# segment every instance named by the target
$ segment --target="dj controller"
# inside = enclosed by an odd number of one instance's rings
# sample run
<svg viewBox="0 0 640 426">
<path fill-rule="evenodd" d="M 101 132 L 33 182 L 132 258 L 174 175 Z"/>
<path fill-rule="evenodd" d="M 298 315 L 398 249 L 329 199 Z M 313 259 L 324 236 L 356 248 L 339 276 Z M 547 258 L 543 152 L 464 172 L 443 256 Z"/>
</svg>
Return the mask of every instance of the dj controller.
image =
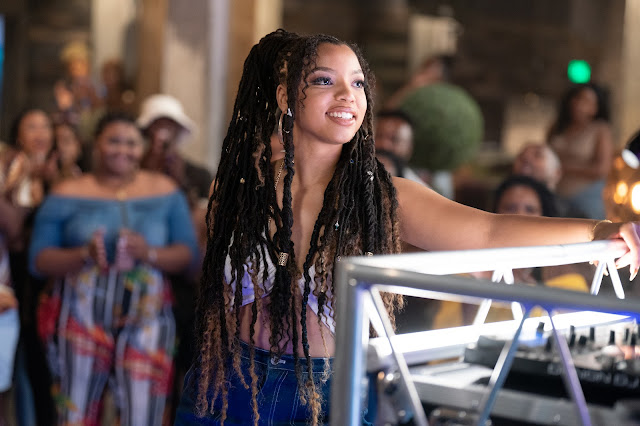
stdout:
<svg viewBox="0 0 640 426">
<path fill-rule="evenodd" d="M 575 312 L 554 317 L 557 331 L 564 337 L 587 404 L 591 425 L 640 425 L 640 349 L 639 328 L 635 321 L 629 317 L 588 312 Z M 514 322 L 484 324 L 479 336 L 469 337 L 470 327 L 459 327 L 461 333 L 439 347 L 419 348 L 407 351 L 411 377 L 431 425 L 478 425 L 478 415 L 489 389 L 490 377 L 504 347 L 511 342 Z M 563 379 L 564 368 L 548 317 L 526 319 L 504 386 L 498 393 L 486 425 L 579 425 L 583 424 L 575 403 L 568 392 Z M 406 342 L 415 342 L 433 337 L 443 339 L 431 331 L 404 335 Z M 442 355 L 449 356 L 447 361 L 442 361 Z M 455 329 L 450 329 L 453 336 Z"/>
<path fill-rule="evenodd" d="M 336 329 L 336 363 L 332 393 L 332 425 L 357 424 L 363 407 L 375 408 L 376 425 L 445 425 L 450 426 L 485 425 L 574 425 L 597 426 L 640 425 L 640 332 L 637 322 L 640 312 L 637 300 L 625 299 L 624 289 L 614 261 L 628 250 L 617 241 L 566 245 L 405 254 L 396 256 L 360 257 L 346 260 L 339 267 L 336 282 L 343 302 L 335 317 L 349 326 Z M 380 291 L 481 305 L 473 325 L 395 335 L 386 314 Z M 598 260 L 589 294 L 552 287 L 514 285 L 513 269 L 573 264 Z M 511 306 L 514 320 L 484 323 L 485 314 L 493 301 Z M 605 268 L 609 273 L 615 296 L 598 294 Z M 491 282 L 480 283 L 463 275 L 486 270 L 494 271 Z M 553 315 L 528 317 L 546 311 Z M 379 337 L 369 338 L 370 327 Z"/>
</svg>

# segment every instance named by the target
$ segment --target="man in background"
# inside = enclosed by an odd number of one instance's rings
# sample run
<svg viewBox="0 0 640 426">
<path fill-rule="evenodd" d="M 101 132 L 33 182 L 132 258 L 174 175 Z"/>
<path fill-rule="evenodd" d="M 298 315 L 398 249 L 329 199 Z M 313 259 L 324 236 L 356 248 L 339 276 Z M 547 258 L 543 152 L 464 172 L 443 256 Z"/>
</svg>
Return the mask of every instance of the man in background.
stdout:
<svg viewBox="0 0 640 426">
<path fill-rule="evenodd" d="M 558 157 L 548 145 L 534 142 L 525 144 L 514 160 L 512 168 L 512 173 L 516 175 L 522 175 L 531 177 L 546 185 L 550 191 L 555 192 L 559 181 L 562 176 L 561 164 Z"/>
<path fill-rule="evenodd" d="M 397 175 L 417 182 L 426 186 L 425 181 L 413 170 L 407 165 L 413 153 L 414 142 L 413 139 L 413 124 L 409 116 L 400 110 L 383 110 L 376 115 L 375 140 L 375 145 L 376 151 L 380 151 L 392 154 L 398 160 L 399 164 Z"/>
<path fill-rule="evenodd" d="M 185 159 L 179 151 L 179 147 L 186 137 L 193 133 L 196 124 L 185 114 L 182 104 L 175 98 L 169 95 L 157 94 L 149 97 L 143 102 L 137 123 L 149 143 L 148 149 L 142 162 L 142 167 L 164 173 L 174 179 L 184 191 L 192 208 L 197 205 L 203 199 L 208 200 L 208 190 L 212 180 L 212 175 L 207 169 L 194 164 Z"/>
</svg>

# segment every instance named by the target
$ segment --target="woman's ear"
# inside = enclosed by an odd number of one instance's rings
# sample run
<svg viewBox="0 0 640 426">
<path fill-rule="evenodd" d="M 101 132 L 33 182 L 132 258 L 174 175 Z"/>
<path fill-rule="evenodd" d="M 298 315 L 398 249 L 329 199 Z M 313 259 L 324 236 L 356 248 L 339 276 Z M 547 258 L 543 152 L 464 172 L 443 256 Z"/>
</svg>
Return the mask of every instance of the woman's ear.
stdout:
<svg viewBox="0 0 640 426">
<path fill-rule="evenodd" d="M 281 111 L 286 112 L 288 107 L 286 86 L 282 85 L 284 84 L 279 84 L 276 91 L 276 99 L 279 107 Z"/>
</svg>

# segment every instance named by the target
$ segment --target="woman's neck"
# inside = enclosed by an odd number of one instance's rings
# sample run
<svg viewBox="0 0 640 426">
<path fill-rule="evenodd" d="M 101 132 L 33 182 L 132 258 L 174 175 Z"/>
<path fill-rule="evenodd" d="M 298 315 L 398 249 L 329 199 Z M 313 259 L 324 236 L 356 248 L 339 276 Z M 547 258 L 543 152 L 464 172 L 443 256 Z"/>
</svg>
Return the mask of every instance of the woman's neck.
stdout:
<svg viewBox="0 0 640 426">
<path fill-rule="evenodd" d="M 594 120 L 592 119 L 578 119 L 580 120 L 576 120 L 572 121 L 568 127 L 568 130 L 574 131 L 575 132 L 580 131 L 588 127 Z"/>
<path fill-rule="evenodd" d="M 311 146 L 302 144 L 295 147 L 295 173 L 294 177 L 302 187 L 312 186 L 321 183 L 325 185 L 331 180 L 341 154 L 342 146 Z"/>
<path fill-rule="evenodd" d="M 121 189 L 134 181 L 137 174 L 137 170 L 130 173 L 122 175 L 114 174 L 102 171 L 103 172 L 97 172 L 94 174 L 95 178 L 99 185 L 108 188 L 115 190 Z"/>
</svg>

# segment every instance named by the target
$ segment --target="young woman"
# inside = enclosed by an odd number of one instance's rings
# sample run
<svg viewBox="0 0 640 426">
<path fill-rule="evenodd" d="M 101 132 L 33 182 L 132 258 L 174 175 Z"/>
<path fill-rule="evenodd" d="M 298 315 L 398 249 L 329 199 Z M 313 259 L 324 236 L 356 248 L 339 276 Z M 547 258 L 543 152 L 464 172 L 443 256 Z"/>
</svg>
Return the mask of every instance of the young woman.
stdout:
<svg viewBox="0 0 640 426">
<path fill-rule="evenodd" d="M 500 214 L 516 214 L 533 216 L 558 217 L 556 199 L 553 193 L 549 190 L 545 184 L 531 177 L 523 175 L 512 175 L 500 183 L 495 192 L 492 212 Z"/>
<path fill-rule="evenodd" d="M 562 168 L 562 177 L 557 188 L 557 193 L 567 201 L 573 209 L 580 212 L 586 217 L 602 220 L 605 216 L 602 194 L 605 179 L 612 164 L 614 147 L 610 128 L 608 107 L 601 89 L 592 83 L 575 86 L 568 90 L 561 102 L 557 120 L 550 130 L 549 144 L 559 157 Z"/>
<path fill-rule="evenodd" d="M 76 129 L 70 122 L 61 121 L 54 124 L 55 145 L 54 150 L 51 156 L 55 163 L 54 172 L 52 177 L 53 183 L 58 182 L 64 179 L 77 177 L 82 174 L 82 170 L 79 165 L 83 154 L 82 149 L 82 143 Z"/>
<path fill-rule="evenodd" d="M 38 314 L 40 335 L 47 346 L 47 355 L 54 378 L 54 395 L 59 415 L 58 424 L 97 424 L 104 387 L 110 377 L 115 385 L 114 393 L 120 412 L 120 425 L 161 424 L 165 402 L 171 386 L 175 328 L 171 305 L 170 289 L 165 275 L 183 271 L 197 254 L 197 246 L 185 198 L 172 181 L 162 175 L 140 170 L 139 166 L 144 150 L 142 137 L 132 118 L 118 113 L 109 113 L 99 122 L 96 129 L 95 148 L 96 167 L 93 173 L 66 180 L 55 186 L 37 214 L 30 251 L 31 272 L 55 282 L 48 296 L 42 298 Z"/>
<path fill-rule="evenodd" d="M 639 239 L 632 224 L 615 224 L 590 220 L 554 219 L 510 215 L 500 216 L 459 205 L 414 182 L 390 177 L 374 158 L 371 90 L 372 76 L 358 49 L 329 36 L 320 35 L 298 38 L 281 30 L 263 38 L 247 57 L 209 206 L 208 219 L 209 234 L 197 314 L 197 334 L 200 338 L 200 351 L 185 381 L 185 389 L 176 424 L 317 424 L 329 420 L 329 387 L 335 328 L 350 325 L 334 323 L 333 313 L 336 303 L 332 277 L 334 267 L 341 257 L 397 252 L 401 239 L 427 250 L 465 249 L 511 245 L 535 245 L 581 242 L 596 238 L 624 238 L 630 250 L 618 263 L 637 269 Z M 279 127 L 285 152 L 282 160 L 271 163 L 270 134 Z M 400 298 L 388 294 L 385 301 L 390 310 L 401 304 Z M 284 112 L 281 124 L 276 121 L 277 109 Z"/>
</svg>

